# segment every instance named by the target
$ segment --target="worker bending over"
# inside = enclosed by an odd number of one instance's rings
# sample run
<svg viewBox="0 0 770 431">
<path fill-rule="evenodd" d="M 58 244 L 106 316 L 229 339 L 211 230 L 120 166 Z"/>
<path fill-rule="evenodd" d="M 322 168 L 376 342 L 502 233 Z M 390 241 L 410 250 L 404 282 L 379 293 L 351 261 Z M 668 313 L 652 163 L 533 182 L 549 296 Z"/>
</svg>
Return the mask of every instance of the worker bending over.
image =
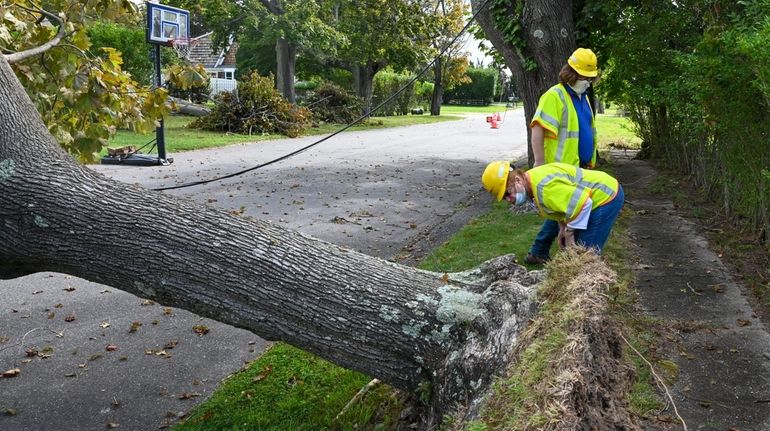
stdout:
<svg viewBox="0 0 770 431">
<path fill-rule="evenodd" d="M 551 87 L 540 97 L 538 105 L 530 124 L 531 130 L 531 145 L 535 167 L 548 163 L 559 162 L 586 168 L 593 168 L 596 163 L 596 148 L 597 139 L 594 118 L 587 93 L 599 75 L 597 57 L 590 49 L 578 48 L 570 55 L 559 73 L 559 83 Z M 559 232 L 559 226 L 551 220 L 546 220 L 537 235 L 524 261 L 530 264 L 542 264 L 550 259 L 549 251 Z"/>
<path fill-rule="evenodd" d="M 482 176 L 483 187 L 499 201 L 504 199 L 514 205 L 522 205 L 529 201 L 533 201 L 541 216 L 554 221 L 559 225 L 558 240 L 561 247 L 567 247 L 575 244 L 594 249 L 600 253 L 624 204 L 624 195 L 622 187 L 616 179 L 604 172 L 584 169 L 566 163 L 551 163 L 538 166 L 528 170 L 512 169 L 508 161 L 494 161 L 487 166 Z"/>
</svg>

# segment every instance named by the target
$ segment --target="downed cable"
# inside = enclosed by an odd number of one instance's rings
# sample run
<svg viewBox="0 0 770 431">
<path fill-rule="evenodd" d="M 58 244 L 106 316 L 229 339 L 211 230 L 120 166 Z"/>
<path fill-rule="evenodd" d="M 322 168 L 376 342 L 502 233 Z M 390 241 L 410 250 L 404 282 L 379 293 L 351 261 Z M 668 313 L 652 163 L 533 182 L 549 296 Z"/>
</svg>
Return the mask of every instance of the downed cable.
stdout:
<svg viewBox="0 0 770 431">
<path fill-rule="evenodd" d="M 490 0 L 485 0 L 484 2 L 461 30 L 441 51 L 437 56 L 404 85 L 394 93 L 374 108 L 340 129 L 327 136 L 297 150 L 277 158 L 261 164 L 226 175 L 206 180 L 195 181 L 174 186 L 156 188 L 150 189 L 154 191 L 161 191 L 185 188 L 206 184 L 235 177 L 273 164 L 287 159 L 303 152 L 347 130 L 370 116 L 372 112 L 376 112 L 380 108 L 395 98 L 433 66 L 437 59 L 444 55 L 467 30 L 474 21 L 480 12 L 486 7 Z"/>
</svg>

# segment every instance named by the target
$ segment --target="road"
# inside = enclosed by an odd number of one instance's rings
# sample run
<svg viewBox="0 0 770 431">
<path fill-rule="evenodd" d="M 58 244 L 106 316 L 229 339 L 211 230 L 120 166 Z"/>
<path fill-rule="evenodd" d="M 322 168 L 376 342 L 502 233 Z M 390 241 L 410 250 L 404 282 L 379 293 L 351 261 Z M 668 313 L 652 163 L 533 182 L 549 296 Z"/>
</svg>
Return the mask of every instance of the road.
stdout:
<svg viewBox="0 0 770 431">
<path fill-rule="evenodd" d="M 148 430 L 170 425 L 214 391 L 223 378 L 239 370 L 270 344 L 253 334 L 177 309 L 171 309 L 106 286 L 58 273 L 42 273 L 0 282 L 3 299 L 0 311 L 0 372 L 18 368 L 19 375 L 0 379 L 0 430 L 100 430 L 115 424 L 125 430 Z M 526 155 L 526 130 L 521 108 L 509 111 L 500 129 L 491 129 L 481 113 L 456 121 L 406 127 L 345 133 L 285 161 L 228 180 L 165 192 L 251 217 L 270 220 L 281 225 L 362 252 L 411 265 L 489 205 L 489 199 L 480 187 L 480 176 L 486 162 L 495 159 L 514 159 Z M 313 142 L 318 136 L 229 146 L 222 148 L 175 154 L 173 164 L 165 167 L 93 166 L 94 170 L 120 181 L 156 188 L 216 177 L 269 161 Z M 192 328 L 206 326 L 208 333 L 200 336 Z M 104 265 L 121 265 L 104 256 Z M 137 256 L 138 261 L 155 257 Z"/>
</svg>

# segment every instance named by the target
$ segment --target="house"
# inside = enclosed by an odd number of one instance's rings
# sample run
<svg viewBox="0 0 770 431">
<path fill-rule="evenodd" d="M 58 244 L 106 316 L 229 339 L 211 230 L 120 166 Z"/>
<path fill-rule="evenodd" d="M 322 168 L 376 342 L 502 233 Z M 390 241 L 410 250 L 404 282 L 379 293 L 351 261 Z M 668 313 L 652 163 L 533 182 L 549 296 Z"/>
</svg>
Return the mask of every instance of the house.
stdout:
<svg viewBox="0 0 770 431">
<path fill-rule="evenodd" d="M 236 53 L 239 45 L 230 38 L 226 48 L 215 51 L 214 45 L 212 40 L 213 32 L 210 32 L 191 39 L 190 50 L 186 60 L 192 64 L 202 64 L 211 79 L 210 87 L 212 96 L 222 91 L 230 91 L 236 88 L 235 72 L 236 68 Z"/>
</svg>

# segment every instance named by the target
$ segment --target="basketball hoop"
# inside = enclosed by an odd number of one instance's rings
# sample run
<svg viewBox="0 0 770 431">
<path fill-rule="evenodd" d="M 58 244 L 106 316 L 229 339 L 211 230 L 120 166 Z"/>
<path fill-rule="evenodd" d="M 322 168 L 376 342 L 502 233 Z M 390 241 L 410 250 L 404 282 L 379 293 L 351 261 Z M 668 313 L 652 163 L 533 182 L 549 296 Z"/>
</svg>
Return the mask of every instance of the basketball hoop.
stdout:
<svg viewBox="0 0 770 431">
<path fill-rule="evenodd" d="M 192 49 L 197 43 L 198 41 L 195 39 L 183 37 L 179 37 L 181 38 L 169 39 L 169 45 L 173 47 L 177 54 L 180 59 L 189 60 L 189 56 Z"/>
</svg>

